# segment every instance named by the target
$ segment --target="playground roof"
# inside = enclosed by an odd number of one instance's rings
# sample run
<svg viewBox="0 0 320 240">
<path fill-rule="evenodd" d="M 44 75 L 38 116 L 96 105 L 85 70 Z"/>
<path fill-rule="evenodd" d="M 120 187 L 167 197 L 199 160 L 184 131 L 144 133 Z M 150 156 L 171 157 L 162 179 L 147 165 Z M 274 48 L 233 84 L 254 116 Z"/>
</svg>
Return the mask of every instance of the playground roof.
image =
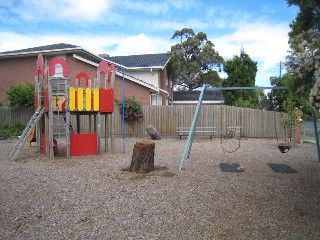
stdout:
<svg viewBox="0 0 320 240">
<path fill-rule="evenodd" d="M 199 96 L 201 91 L 197 90 L 193 90 L 195 91 L 174 91 L 173 94 L 173 101 L 175 102 L 190 103 L 190 102 L 194 103 L 198 101 L 199 100 Z M 203 98 L 203 102 L 219 103 L 223 103 L 225 99 L 225 98 L 222 92 L 220 91 L 205 91 L 204 94 Z"/>
<path fill-rule="evenodd" d="M 118 65 L 120 64 L 123 67 L 127 69 L 135 69 L 146 68 L 163 69 L 167 64 L 170 59 L 170 53 L 160 53 L 158 54 L 148 54 L 136 55 L 122 56 L 118 56 L 110 57 L 109 55 L 105 54 L 99 54 L 99 56 L 105 59 Z"/>
</svg>

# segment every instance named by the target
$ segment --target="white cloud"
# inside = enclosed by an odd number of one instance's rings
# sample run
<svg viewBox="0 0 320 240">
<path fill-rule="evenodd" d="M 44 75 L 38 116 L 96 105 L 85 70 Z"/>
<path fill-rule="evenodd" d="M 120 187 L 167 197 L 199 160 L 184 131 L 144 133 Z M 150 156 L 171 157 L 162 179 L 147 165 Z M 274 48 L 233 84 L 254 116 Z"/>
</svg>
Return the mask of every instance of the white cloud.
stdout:
<svg viewBox="0 0 320 240">
<path fill-rule="evenodd" d="M 81 35 L 64 34 L 44 35 L 39 36 L 37 35 L 27 35 L 10 32 L 0 31 L 1 38 L 0 41 L 0 50 L 1 52 L 21 49 L 46 45 L 61 43 L 65 43 L 77 45 L 95 54 L 107 53 L 112 56 L 121 55 L 156 53 L 166 52 L 170 50 L 171 42 L 160 38 L 150 37 L 144 34 L 129 36 L 103 35 L 91 35 L 89 36 L 85 34 Z"/>
<path fill-rule="evenodd" d="M 114 3 L 124 9 L 136 12 L 143 12 L 149 15 L 152 15 L 165 14 L 172 8 L 174 8 L 180 10 L 187 10 L 192 8 L 193 7 L 199 6 L 199 3 L 195 1 L 176 0 L 174 1 L 170 0 L 162 1 L 154 1 L 138 0 L 134 1 L 130 0 L 120 0 Z"/>
<path fill-rule="evenodd" d="M 150 37 L 146 35 L 141 33 L 141 34 L 134 36 L 122 37 L 117 44 L 116 48 L 108 53 L 112 56 L 119 55 L 133 55 L 137 54 L 156 53 L 160 53 L 170 51 L 171 43 L 168 41 L 160 38 Z"/>
<path fill-rule="evenodd" d="M 274 69 L 280 61 L 284 60 L 289 49 L 288 42 L 288 38 L 287 34 L 290 28 L 285 24 L 252 23 L 248 23 L 240 26 L 235 32 L 222 36 L 211 39 L 215 45 L 216 48 L 225 59 L 230 59 L 235 55 L 239 55 L 240 49 L 242 46 L 253 60 L 258 62 L 257 84 L 261 85 L 265 84 L 269 84 L 269 78 L 275 71 Z"/>
<path fill-rule="evenodd" d="M 76 0 L 78 1 L 70 0 L 57 0 L 53 1 L 49 0 L 24 0 L 22 3 L 14 7 L 11 11 L 17 13 L 22 18 L 26 20 L 33 21 L 48 20 L 52 19 L 61 21 L 62 23 L 67 22 L 87 22 L 95 22 L 101 20 L 102 17 L 104 17 L 104 13 L 109 9 L 110 5 L 110 0 Z"/>
</svg>

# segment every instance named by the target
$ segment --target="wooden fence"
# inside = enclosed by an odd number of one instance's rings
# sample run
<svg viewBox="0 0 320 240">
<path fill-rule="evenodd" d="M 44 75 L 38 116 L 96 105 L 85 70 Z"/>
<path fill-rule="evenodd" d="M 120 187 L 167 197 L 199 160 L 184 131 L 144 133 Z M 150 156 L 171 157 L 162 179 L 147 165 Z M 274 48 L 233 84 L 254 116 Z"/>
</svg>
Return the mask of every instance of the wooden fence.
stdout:
<svg viewBox="0 0 320 240">
<path fill-rule="evenodd" d="M 220 136 L 221 132 L 225 136 L 227 127 L 241 126 L 241 136 L 251 138 L 267 138 L 284 137 L 284 132 L 280 122 L 284 120 L 283 114 L 277 112 L 267 111 L 245 108 L 240 108 L 222 105 L 216 106 L 210 106 L 204 105 L 201 109 L 198 126 L 205 127 L 216 127 L 216 136 Z M 188 127 L 191 126 L 192 121 L 196 106 L 184 106 L 175 105 L 171 106 L 143 106 L 144 119 L 141 121 L 129 122 L 125 122 L 126 135 L 131 136 L 147 136 L 146 128 L 151 124 L 156 127 L 159 132 L 164 136 L 169 136 L 176 135 L 176 128 L 180 126 Z M 0 107 L 0 128 L 7 124 L 12 124 L 18 122 L 25 124 L 29 121 L 33 113 L 31 110 L 17 107 L 12 108 L 4 107 Z M 101 124 L 102 134 L 106 126 L 109 133 L 112 130 L 115 135 L 122 135 L 122 126 L 121 115 L 117 109 L 112 115 L 101 115 Z M 91 124 L 91 132 L 93 127 L 93 116 L 81 115 L 80 117 L 81 133 L 89 132 Z M 72 126 L 76 126 L 76 117 L 72 114 L 71 119 Z"/>
</svg>

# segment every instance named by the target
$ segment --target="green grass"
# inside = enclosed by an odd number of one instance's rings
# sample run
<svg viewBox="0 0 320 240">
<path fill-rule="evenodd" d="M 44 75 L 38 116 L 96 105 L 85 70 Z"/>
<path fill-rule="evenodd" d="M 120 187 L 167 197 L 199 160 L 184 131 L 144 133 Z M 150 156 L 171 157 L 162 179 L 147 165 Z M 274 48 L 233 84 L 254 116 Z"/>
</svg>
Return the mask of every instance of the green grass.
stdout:
<svg viewBox="0 0 320 240">
<path fill-rule="evenodd" d="M 155 166 L 155 170 L 158 171 L 168 170 L 168 167 L 166 166 Z"/>
<path fill-rule="evenodd" d="M 142 174 L 138 174 L 130 178 L 133 180 L 141 180 L 149 177 L 150 176 L 149 173 L 146 173 Z"/>
<path fill-rule="evenodd" d="M 167 166 L 155 166 L 155 168 L 154 170 L 147 173 L 139 173 L 135 175 L 130 178 L 132 180 L 142 180 L 148 178 L 152 176 L 172 177 L 174 177 L 176 174 L 173 172 L 169 171 Z M 127 170 L 127 168 L 124 169 Z"/>
<path fill-rule="evenodd" d="M 176 174 L 173 172 L 168 171 L 164 171 L 162 174 L 163 177 L 174 177 Z"/>
<path fill-rule="evenodd" d="M 303 141 L 304 140 L 308 140 L 315 141 L 315 137 L 307 136 L 302 136 Z"/>
</svg>

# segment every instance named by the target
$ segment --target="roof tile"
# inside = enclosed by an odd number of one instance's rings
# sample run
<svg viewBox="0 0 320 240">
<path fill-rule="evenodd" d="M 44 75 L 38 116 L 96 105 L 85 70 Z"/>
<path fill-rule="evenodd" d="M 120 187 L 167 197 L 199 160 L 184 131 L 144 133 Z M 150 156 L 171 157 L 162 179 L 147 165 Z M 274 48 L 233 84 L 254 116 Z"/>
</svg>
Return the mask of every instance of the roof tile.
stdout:
<svg viewBox="0 0 320 240">
<path fill-rule="evenodd" d="M 159 54 L 150 54 L 136 55 L 122 56 L 118 56 L 110 57 L 109 55 L 105 54 L 100 54 L 99 56 L 115 63 L 117 63 L 128 68 L 141 68 L 145 67 L 146 68 L 157 67 L 161 66 L 161 67 L 165 66 L 168 61 L 170 58 L 170 53 L 161 53 Z"/>
<path fill-rule="evenodd" d="M 42 46 L 30 48 L 24 49 L 22 49 L 10 51 L 1 52 L 1 54 L 12 54 L 19 53 L 36 52 L 45 51 L 56 50 L 60 50 L 71 48 L 75 48 L 80 47 L 75 45 L 63 43 L 58 43 L 60 44 L 55 44 Z"/>
</svg>

